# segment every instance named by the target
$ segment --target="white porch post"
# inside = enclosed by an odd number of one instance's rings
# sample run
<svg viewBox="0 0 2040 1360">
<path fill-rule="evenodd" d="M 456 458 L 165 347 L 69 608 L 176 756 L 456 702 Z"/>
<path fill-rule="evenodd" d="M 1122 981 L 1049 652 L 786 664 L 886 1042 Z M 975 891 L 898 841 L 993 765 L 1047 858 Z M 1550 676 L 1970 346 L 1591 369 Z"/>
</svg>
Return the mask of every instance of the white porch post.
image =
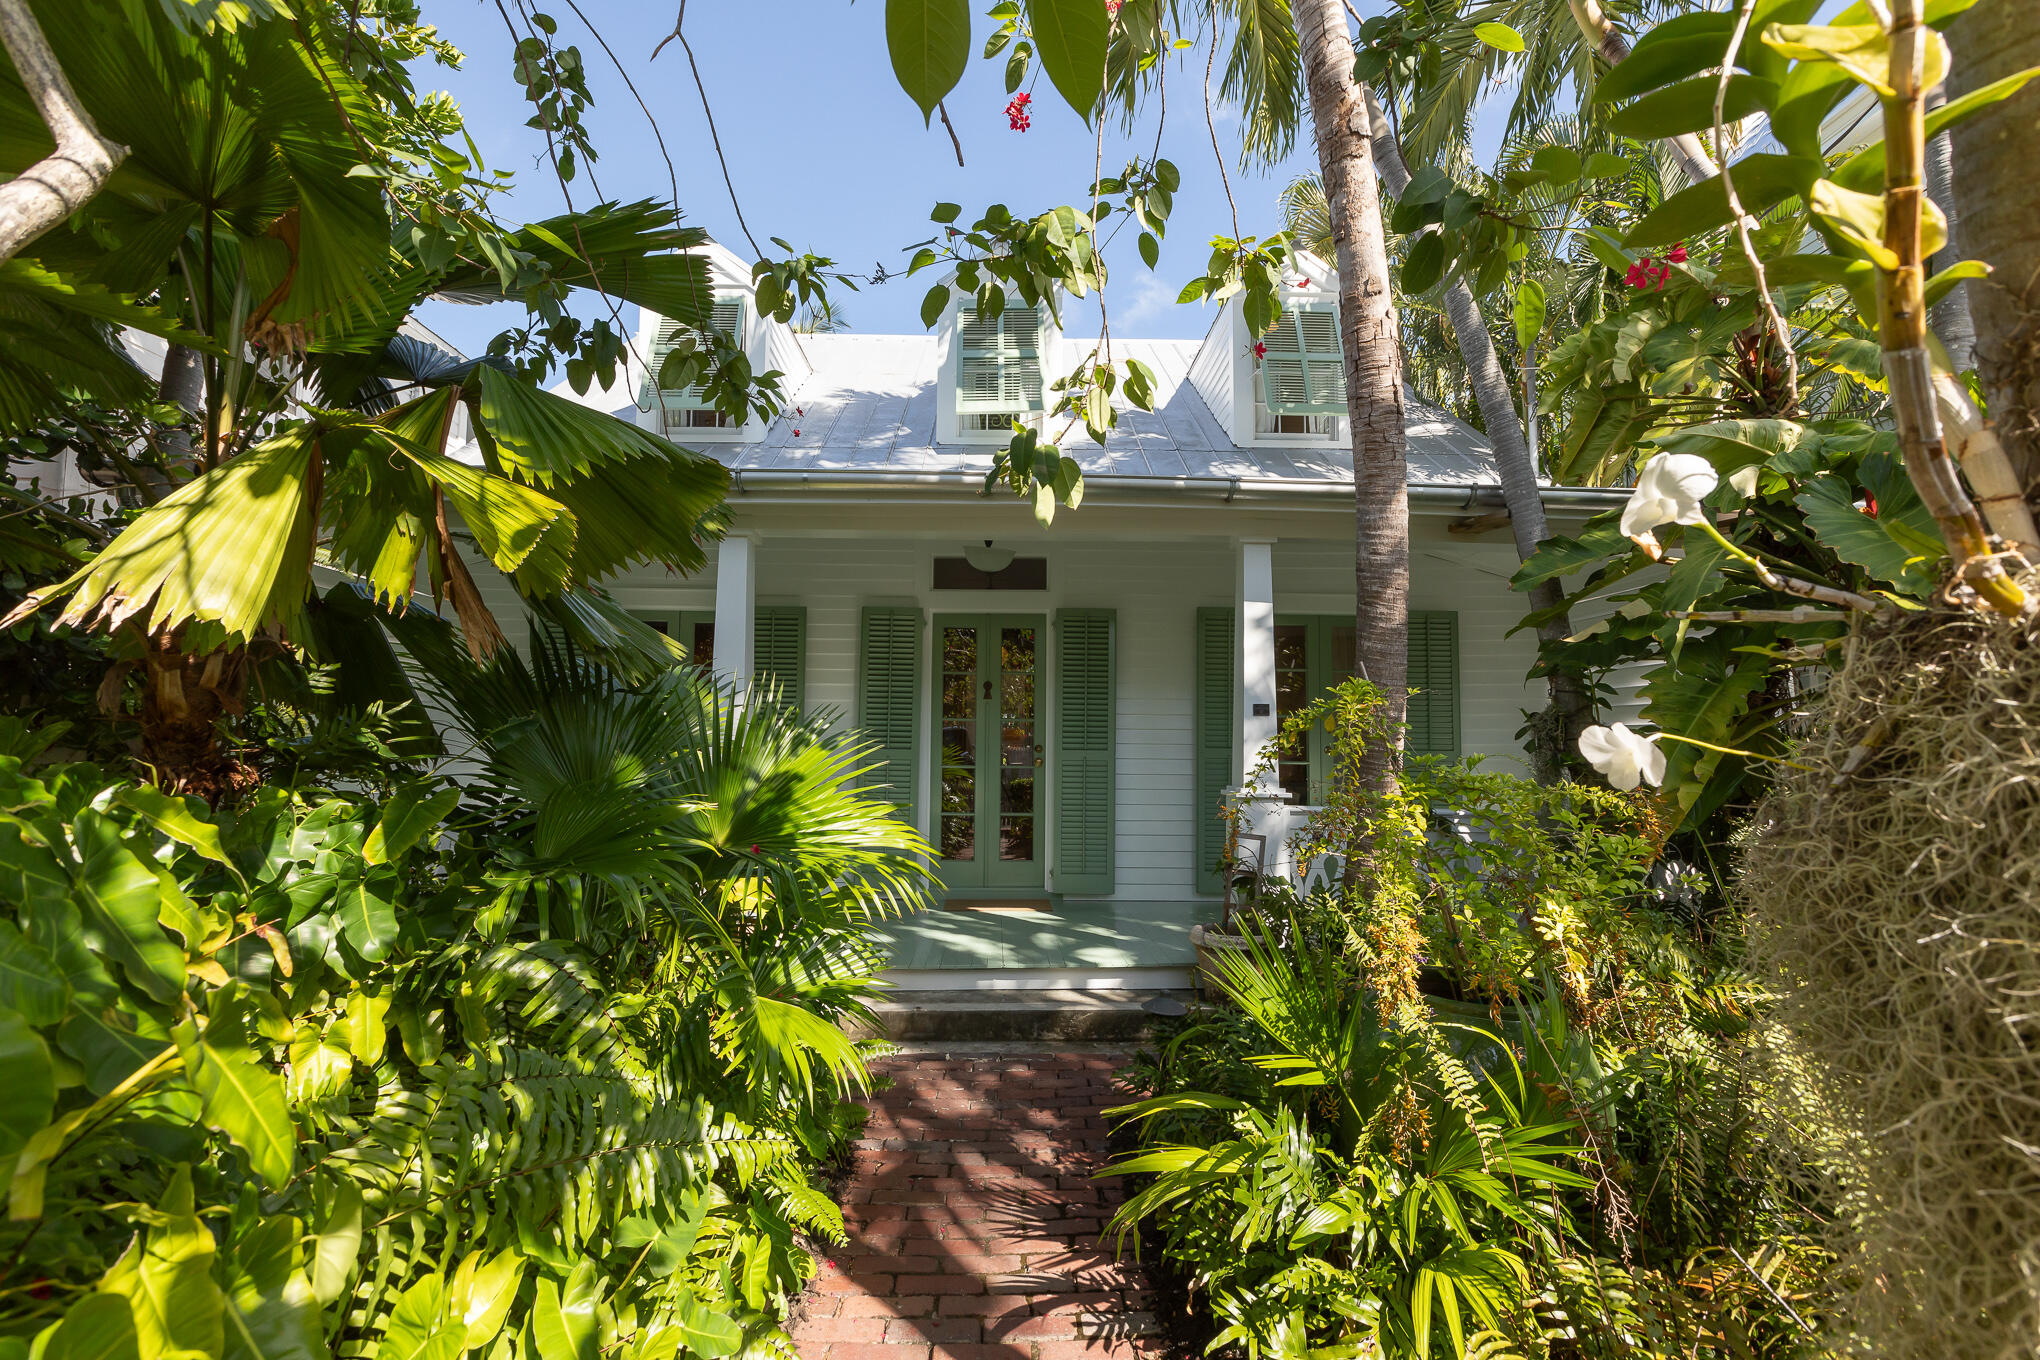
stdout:
<svg viewBox="0 0 2040 1360">
<path fill-rule="evenodd" d="M 1277 736 L 1279 720 L 1276 709 L 1275 619 L 1271 540 L 1242 540 L 1239 546 L 1237 617 L 1239 630 L 1240 684 L 1241 702 L 1239 712 L 1242 781 L 1248 780 Z M 1251 792 L 1273 792 L 1272 786 Z"/>
<path fill-rule="evenodd" d="M 720 542 L 717 557 L 713 671 L 717 680 L 741 689 L 749 684 L 754 671 L 756 540 L 752 535 L 732 531 Z"/>
</svg>

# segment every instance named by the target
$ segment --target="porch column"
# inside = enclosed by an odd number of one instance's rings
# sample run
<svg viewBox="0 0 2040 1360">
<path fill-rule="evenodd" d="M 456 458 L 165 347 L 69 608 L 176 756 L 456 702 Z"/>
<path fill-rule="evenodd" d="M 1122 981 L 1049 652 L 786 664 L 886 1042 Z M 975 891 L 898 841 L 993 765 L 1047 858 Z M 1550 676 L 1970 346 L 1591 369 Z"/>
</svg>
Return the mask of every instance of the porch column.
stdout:
<svg viewBox="0 0 2040 1360">
<path fill-rule="evenodd" d="M 748 534 L 732 531 L 718 545 L 716 582 L 713 672 L 717 680 L 741 689 L 749 684 L 754 672 L 756 538 Z"/>
<path fill-rule="evenodd" d="M 1279 720 L 1276 708 L 1275 620 L 1271 540 L 1241 540 L 1236 615 L 1240 632 L 1238 650 L 1241 665 L 1239 723 L 1242 762 L 1240 768 L 1243 785 L 1277 737 Z"/>
</svg>

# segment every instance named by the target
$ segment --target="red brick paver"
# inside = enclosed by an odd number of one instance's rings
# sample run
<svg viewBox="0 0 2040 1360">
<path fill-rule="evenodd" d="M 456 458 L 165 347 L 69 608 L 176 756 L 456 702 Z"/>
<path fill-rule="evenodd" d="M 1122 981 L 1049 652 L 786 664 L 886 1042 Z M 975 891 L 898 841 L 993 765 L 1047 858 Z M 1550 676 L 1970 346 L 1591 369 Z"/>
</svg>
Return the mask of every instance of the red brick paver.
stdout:
<svg viewBox="0 0 2040 1360">
<path fill-rule="evenodd" d="M 843 1199 L 850 1243 L 824 1264 L 792 1333 L 802 1360 L 1126 1360 L 1163 1354 L 1146 1280 L 1133 1262 L 1116 1260 L 1100 1236 L 1119 1197 L 1115 1183 L 1090 1179 L 1106 1160 L 1104 1109 L 1130 1098 L 1112 1077 L 1119 1060 L 1092 1053 L 970 1057 L 901 1056 L 873 1065 L 895 1083 L 877 1094 Z"/>
</svg>

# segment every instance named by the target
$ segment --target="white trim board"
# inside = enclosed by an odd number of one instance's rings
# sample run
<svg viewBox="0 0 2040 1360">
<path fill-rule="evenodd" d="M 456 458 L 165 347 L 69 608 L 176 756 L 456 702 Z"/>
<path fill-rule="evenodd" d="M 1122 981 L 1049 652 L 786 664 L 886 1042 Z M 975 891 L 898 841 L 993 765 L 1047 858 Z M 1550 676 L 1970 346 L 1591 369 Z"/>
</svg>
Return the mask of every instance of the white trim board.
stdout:
<svg viewBox="0 0 2040 1360">
<path fill-rule="evenodd" d="M 1109 991 L 1178 990 L 1193 987 L 1193 968 L 1139 967 L 1113 970 L 1041 969 L 984 970 L 954 969 L 893 969 L 881 975 L 897 992 L 958 991 L 1026 991 L 1049 990 Z"/>
</svg>

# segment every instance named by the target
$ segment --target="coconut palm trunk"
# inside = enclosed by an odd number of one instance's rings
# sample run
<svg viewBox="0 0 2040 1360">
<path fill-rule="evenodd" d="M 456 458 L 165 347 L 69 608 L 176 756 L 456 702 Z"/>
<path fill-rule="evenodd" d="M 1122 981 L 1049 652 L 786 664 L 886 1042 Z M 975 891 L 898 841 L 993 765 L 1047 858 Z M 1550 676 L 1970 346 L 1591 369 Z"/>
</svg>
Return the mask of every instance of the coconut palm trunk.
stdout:
<svg viewBox="0 0 2040 1360">
<path fill-rule="evenodd" d="M 1954 189 L 1964 254 L 1993 264 L 1992 279 L 1967 285 L 1975 332 L 1975 357 L 1991 413 L 2019 486 L 2030 490 L 2040 478 L 2040 179 L 2032 171 L 2040 156 L 2040 95 L 2031 88 L 1988 108 L 1953 131 Z M 2029 6 L 2002 2 L 1974 6 L 1953 22 L 1948 35 L 1957 57 L 1949 91 L 1952 99 L 2040 63 L 2040 29 Z"/>
<path fill-rule="evenodd" d="M 1338 270 L 1341 341 L 1346 372 L 1355 495 L 1356 670 L 1385 693 L 1388 713 L 1398 734 L 1407 712 L 1407 618 L 1409 577 L 1409 530 L 1405 420 L 1398 318 L 1393 302 L 1380 197 L 1372 156 L 1365 88 L 1352 80 L 1354 53 L 1341 0 L 1294 0 L 1293 5 Z M 1385 794 L 1395 789 L 1402 756 L 1400 734 L 1393 743 L 1369 752 L 1357 774 L 1365 788 Z"/>
<path fill-rule="evenodd" d="M 1510 380 L 1500 361 L 1477 299 L 1463 279 L 1455 279 L 1442 298 L 1489 437 L 1519 559 L 1526 561 L 1549 531 L 1537 478 L 1536 462 L 1511 395 Z M 1557 722 L 1532 757 L 1539 773 L 1555 779 L 1559 768 L 1557 750 L 1569 750 L 1593 717 L 1592 705 L 1576 677 L 1553 671 L 1547 681 Z M 1372 154 L 1381 182 L 1391 194 L 1401 195 L 1410 178 L 1400 147 L 1372 89 L 1361 89 L 1372 129 Z M 1535 610 L 1550 611 L 1563 603 L 1563 587 L 1555 580 L 1540 584 L 1529 593 Z M 1538 628 L 1540 639 L 1561 643 L 1573 630 L 1562 609 Z"/>
</svg>

